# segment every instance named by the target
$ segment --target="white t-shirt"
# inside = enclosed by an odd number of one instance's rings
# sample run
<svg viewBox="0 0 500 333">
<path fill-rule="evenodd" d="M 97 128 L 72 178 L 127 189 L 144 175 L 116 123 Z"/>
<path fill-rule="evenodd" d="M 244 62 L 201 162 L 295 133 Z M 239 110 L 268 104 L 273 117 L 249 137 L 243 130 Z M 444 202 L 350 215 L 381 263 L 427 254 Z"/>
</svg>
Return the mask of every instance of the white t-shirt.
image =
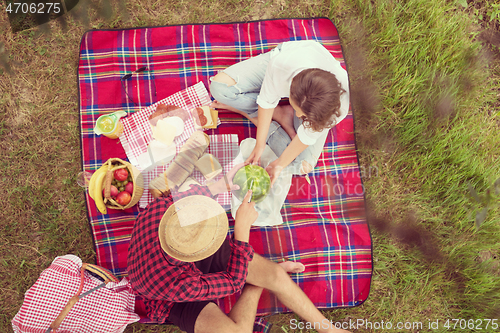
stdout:
<svg viewBox="0 0 500 333">
<path fill-rule="evenodd" d="M 345 91 L 340 98 L 340 117 L 334 117 L 334 124 L 337 124 L 347 116 L 349 105 L 349 89 L 347 72 L 342 68 L 340 62 L 336 60 L 326 48 L 318 42 L 311 40 L 305 41 L 292 41 L 283 43 L 280 51 L 276 48 L 271 51 L 270 59 L 259 95 L 257 99 L 257 104 L 261 107 L 267 109 L 275 108 L 278 104 L 281 98 L 288 98 L 290 94 L 290 88 L 292 80 L 297 74 L 303 70 L 313 68 L 318 68 L 330 72 L 335 75 L 341 86 Z M 297 134 L 301 142 L 307 145 L 313 145 L 324 131 L 328 131 L 329 127 L 317 132 L 300 124 Z"/>
</svg>

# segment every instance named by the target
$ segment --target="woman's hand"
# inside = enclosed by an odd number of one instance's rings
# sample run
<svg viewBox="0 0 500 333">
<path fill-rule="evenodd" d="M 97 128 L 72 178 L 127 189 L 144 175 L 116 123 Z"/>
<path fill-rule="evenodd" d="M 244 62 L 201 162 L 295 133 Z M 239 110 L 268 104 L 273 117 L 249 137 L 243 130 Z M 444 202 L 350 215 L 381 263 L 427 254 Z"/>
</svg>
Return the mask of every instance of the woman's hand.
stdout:
<svg viewBox="0 0 500 333">
<path fill-rule="evenodd" d="M 279 159 L 276 159 L 267 166 L 265 170 L 267 171 L 270 177 L 271 183 L 271 188 L 278 178 L 284 167 L 280 164 Z"/>
<path fill-rule="evenodd" d="M 245 163 L 253 164 L 256 165 L 260 165 L 260 159 L 263 152 L 265 148 L 265 145 L 261 146 L 256 144 L 253 150 L 249 156 L 246 160 Z"/>
</svg>

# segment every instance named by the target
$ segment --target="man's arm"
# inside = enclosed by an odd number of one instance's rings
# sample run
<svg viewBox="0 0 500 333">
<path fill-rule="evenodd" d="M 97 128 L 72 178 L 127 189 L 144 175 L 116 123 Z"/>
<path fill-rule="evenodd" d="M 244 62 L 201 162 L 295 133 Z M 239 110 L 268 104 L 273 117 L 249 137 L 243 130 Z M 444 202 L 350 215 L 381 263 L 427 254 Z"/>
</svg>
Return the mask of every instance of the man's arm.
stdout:
<svg viewBox="0 0 500 333">
<path fill-rule="evenodd" d="M 236 213 L 235 219 L 234 234 L 234 239 L 243 242 L 248 243 L 251 225 L 255 222 L 258 216 L 258 213 L 255 209 L 255 202 L 249 202 L 252 196 L 252 192 L 250 189 L 246 194 L 241 205 L 239 207 Z"/>
<path fill-rule="evenodd" d="M 194 195 L 202 195 L 206 196 L 211 197 L 215 196 L 217 194 L 213 194 L 207 186 L 192 184 L 188 190 L 182 192 L 172 191 L 171 192 L 172 201 L 174 202 L 186 197 Z"/>
<path fill-rule="evenodd" d="M 249 263 L 253 258 L 254 252 L 252 248 L 248 243 L 250 227 L 254 223 L 258 216 L 254 202 L 249 202 L 253 192 L 248 191 L 235 216 L 234 239 L 230 242 L 231 246 L 231 253 L 226 271 L 216 273 L 191 275 L 181 274 L 179 278 L 174 281 L 168 293 L 160 298 L 177 302 L 181 302 L 202 300 L 218 298 L 233 294 L 243 288 L 247 277 Z"/>
<path fill-rule="evenodd" d="M 185 197 L 193 195 L 202 195 L 210 197 L 214 197 L 219 194 L 225 192 L 239 189 L 239 186 L 233 184 L 232 180 L 236 172 L 242 167 L 246 165 L 246 163 L 242 163 L 237 165 L 236 165 L 223 177 L 216 182 L 207 186 L 197 185 L 191 185 L 189 189 L 185 191 L 181 192 L 171 191 L 171 196 L 173 201 L 177 201 Z"/>
<path fill-rule="evenodd" d="M 216 182 L 214 183 L 209 185 L 208 188 L 212 194 L 214 196 L 221 193 L 236 190 L 240 189 L 239 188 L 239 186 L 232 183 L 233 178 L 237 171 L 242 167 L 248 164 L 246 163 L 241 163 L 236 165 L 229 171 L 229 172 Z"/>
<path fill-rule="evenodd" d="M 165 294 L 157 295 L 154 299 L 162 299 L 177 302 L 185 302 L 215 299 L 231 295 L 241 290 L 245 283 L 248 272 L 248 264 L 253 258 L 254 252 L 251 246 L 247 243 L 236 240 L 230 241 L 231 251 L 226 271 L 204 274 L 200 273 L 194 274 L 189 271 L 181 273 L 175 280 L 170 282 Z"/>
</svg>

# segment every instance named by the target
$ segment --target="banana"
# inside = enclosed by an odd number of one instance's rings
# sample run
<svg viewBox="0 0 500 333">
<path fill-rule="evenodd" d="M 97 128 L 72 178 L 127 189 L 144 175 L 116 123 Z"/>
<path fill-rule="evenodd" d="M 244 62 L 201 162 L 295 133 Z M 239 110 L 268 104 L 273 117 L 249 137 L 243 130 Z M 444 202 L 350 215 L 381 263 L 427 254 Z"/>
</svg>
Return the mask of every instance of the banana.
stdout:
<svg viewBox="0 0 500 333">
<path fill-rule="evenodd" d="M 95 181 L 94 196 L 93 198 L 99 211 L 103 214 L 106 214 L 107 212 L 106 206 L 105 206 L 103 197 L 102 192 L 103 185 L 106 174 L 105 170 L 102 171 L 104 172 L 100 172 L 96 177 Z"/>
<path fill-rule="evenodd" d="M 96 185 L 95 181 L 98 175 L 104 171 L 105 170 L 104 166 L 100 166 L 102 167 L 100 168 L 93 173 L 89 182 L 89 186 L 88 188 L 89 194 L 92 199 L 94 199 L 95 183 Z"/>
</svg>

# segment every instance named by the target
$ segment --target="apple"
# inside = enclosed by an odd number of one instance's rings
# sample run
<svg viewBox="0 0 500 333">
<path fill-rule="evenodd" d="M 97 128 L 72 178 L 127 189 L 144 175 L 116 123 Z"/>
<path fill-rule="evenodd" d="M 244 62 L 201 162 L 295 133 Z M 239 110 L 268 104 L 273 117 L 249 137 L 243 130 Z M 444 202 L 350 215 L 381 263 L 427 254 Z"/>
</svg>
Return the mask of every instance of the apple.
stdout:
<svg viewBox="0 0 500 333">
<path fill-rule="evenodd" d="M 110 196 L 114 198 L 115 197 L 117 196 L 119 192 L 117 187 L 113 185 L 111 185 L 110 192 Z M 103 197 L 105 197 L 105 189 L 103 189 Z"/>
<path fill-rule="evenodd" d="M 125 191 L 131 194 L 133 194 L 133 184 L 132 182 L 128 182 L 125 186 Z"/>
<path fill-rule="evenodd" d="M 126 191 L 119 192 L 116 198 L 117 203 L 123 206 L 126 206 L 130 201 L 132 196 L 131 195 L 131 194 Z"/>
<path fill-rule="evenodd" d="M 123 181 L 127 180 L 128 176 L 128 171 L 124 168 L 120 169 L 118 169 L 114 171 L 114 178 L 119 181 Z"/>
</svg>

